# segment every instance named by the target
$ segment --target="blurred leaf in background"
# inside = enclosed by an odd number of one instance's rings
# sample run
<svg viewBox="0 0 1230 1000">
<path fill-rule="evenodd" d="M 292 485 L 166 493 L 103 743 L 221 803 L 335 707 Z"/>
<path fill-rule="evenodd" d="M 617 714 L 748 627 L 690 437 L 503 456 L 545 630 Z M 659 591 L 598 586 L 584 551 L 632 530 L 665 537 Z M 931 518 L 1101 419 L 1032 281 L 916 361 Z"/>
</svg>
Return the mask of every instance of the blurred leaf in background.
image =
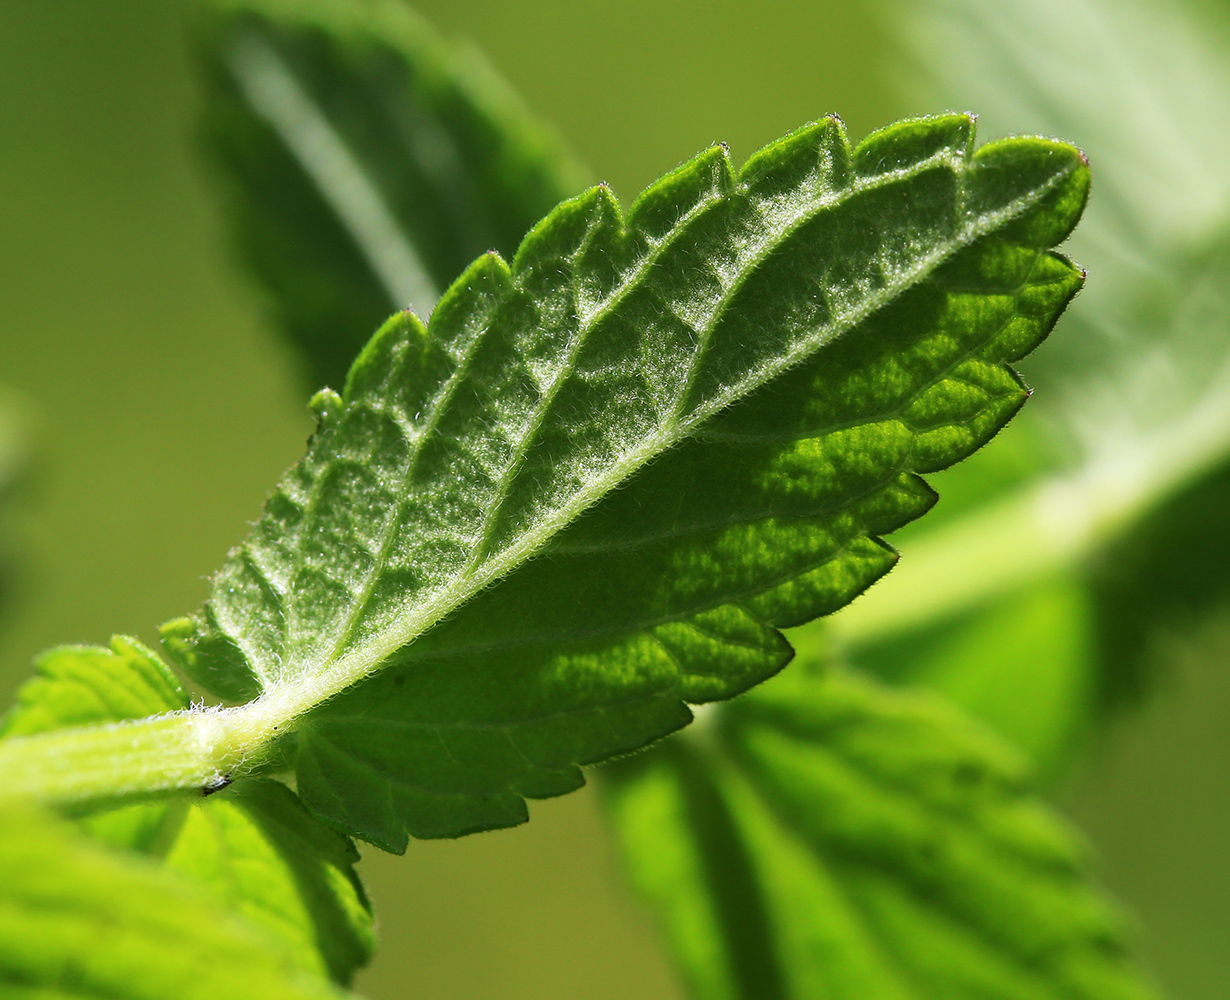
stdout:
<svg viewBox="0 0 1230 1000">
<path fill-rule="evenodd" d="M 1032 128 L 1085 144 L 1098 178 L 1089 229 L 1073 251 L 1094 275 L 1054 345 L 1061 356 L 1025 368 L 1039 395 L 979 463 L 937 482 L 945 525 L 903 543 L 918 583 L 870 595 L 832 629 L 850 659 L 899 680 L 930 683 L 1014 739 L 1055 776 L 1102 707 L 1138 689 L 1159 624 L 1184 632 L 1225 584 L 1219 569 L 1223 418 L 1224 278 L 1224 25 L 1183 6 L 929 3 L 884 13 L 865 4 L 772 3 L 751 18 L 732 0 L 707 5 L 636 0 L 600 10 L 555 0 L 515 7 L 476 0 L 424 0 L 423 9 L 450 30 L 471 35 L 616 187 L 633 191 L 668 165 L 721 137 L 747 150 L 803 120 L 837 109 L 860 131 L 902 115 L 951 106 L 983 113 L 982 136 Z M 299 446 L 302 425 L 288 418 L 299 392 L 273 396 L 279 384 L 234 284 L 198 278 L 222 270 L 199 190 L 158 152 L 174 146 L 186 160 L 186 83 L 167 4 L 135 3 L 116 13 L 102 3 L 72 0 L 72 17 L 45 18 L 35 7 L 5 10 L 0 71 L 29 121 L 4 170 L 7 188 L 26 195 L 21 264 L 2 276 L 16 319 L 0 335 L 17 384 L 46 400 L 61 430 L 59 462 L 72 475 L 55 495 L 58 588 L 20 638 L 20 658 L 49 642 L 130 621 L 146 624 L 183 609 L 271 480 Z M 523 832 L 454 844 L 422 845 L 405 860 L 374 860 L 387 952 L 362 988 L 373 995 L 403 995 L 406 980 L 433 997 L 666 995 L 672 989 L 610 884 L 592 814 L 578 798 L 545 807 Z M 1180 998 L 1219 998 L 1227 978 L 1225 907 L 1205 905 L 1230 872 L 1224 858 L 1224 757 L 1173 736 L 1216 718 L 1224 697 L 1147 728 L 1134 772 L 1095 771 L 1116 802 L 1128 851 L 1115 870 L 1121 891 L 1152 890 L 1145 917 L 1155 963 Z M 324 302 L 361 301 L 372 315 L 397 307 L 349 228 L 316 212 L 299 242 L 320 291 L 266 259 L 269 279 Z M 900 32 L 931 84 L 894 103 L 887 95 L 902 62 L 884 58 L 885 25 Z M 360 33 L 331 71 L 398 69 L 406 50 Z M 319 179 L 293 170 L 266 177 L 270 205 L 285 189 L 321 203 Z M 111 472 L 144 466 L 159 469 L 157 490 L 112 487 Z M 89 302 L 88 325 L 48 316 L 46 301 Z M 448 96 L 450 61 L 424 42 L 440 69 L 417 94 Z M 399 213 L 397 227 L 439 227 L 439 205 Z M 433 183 L 410 143 L 391 166 Z M 215 63 L 214 93 L 240 93 L 233 71 Z M 87 533 L 117 540 L 119 559 L 81 544 Z M 370 330 L 341 308 L 336 326 L 362 341 Z M 332 381 L 348 360 L 341 349 L 311 377 Z M 82 136 L 93 151 L 89 171 L 71 172 Z M 108 602 L 145 593 L 156 576 L 156 594 L 132 598 L 118 624 Z M 1175 849 L 1187 831 L 1202 831 L 1208 850 Z M 1219 773 L 1220 787 L 1167 777 Z M 312 54 L 311 46 L 281 52 L 285 66 Z M 274 310 L 285 329 L 309 320 Z M 232 191 L 230 207 L 242 214 L 245 191 Z M 328 16 L 324 4 L 303 8 L 305 18 Z M 1023 514 L 1028 533 L 1004 527 Z M 301 96 L 320 84 L 298 76 Z M 152 384 L 160 420 L 149 420 Z"/>
<path fill-rule="evenodd" d="M 510 261 L 525 233 L 556 204 L 584 187 L 584 175 L 551 131 L 528 113 L 474 49 L 445 46 L 425 22 L 398 0 L 340 3 L 318 0 L 236 0 L 202 7 L 201 51 L 209 95 L 204 129 L 228 193 L 227 210 L 242 254 L 263 285 L 272 316 L 303 355 L 314 386 L 342 388 L 351 362 L 381 322 L 397 309 L 410 308 L 425 320 L 439 296 L 477 256 L 494 248 Z"/>
<path fill-rule="evenodd" d="M 1023 128 L 1077 138 L 1092 159 L 1095 180 L 1090 209 L 1069 250 L 1091 277 L 1047 351 L 1022 367 L 1038 393 L 1015 426 L 973 461 L 935 480 L 944 499 L 930 523 L 899 536 L 908 557 L 893 578 L 833 622 L 827 642 L 844 642 L 846 658 L 899 680 L 927 683 L 947 693 L 1026 748 L 1053 781 L 1061 779 L 1094 726 L 1111 722 L 1108 742 L 1095 742 L 1087 772 L 1065 797 L 1096 838 L 1110 882 L 1141 911 L 1145 954 L 1177 997 L 1219 997 L 1230 974 L 1224 942 L 1230 931 L 1230 868 L 1220 847 L 1230 829 L 1226 776 L 1230 754 L 1224 723 L 1230 640 L 1230 250 L 1230 11 L 1216 3 L 925 0 L 882 7 L 900 42 L 888 71 L 912 106 L 976 107 L 985 135 Z M 1107 710 L 1134 704 L 1117 723 Z"/>
<path fill-rule="evenodd" d="M 897 680 L 922 682 L 950 694 L 1032 752 L 1041 767 L 1054 773 L 1069 759 L 1075 744 L 1110 706 L 1141 696 L 1157 637 L 1187 626 L 1230 596 L 1230 572 L 1217 556 L 1230 550 L 1226 461 L 1230 454 L 1230 177 L 1222 167 L 1230 151 L 1230 81 L 1224 33 L 1190 6 L 1094 0 L 975 3 L 962 0 L 929 0 L 887 9 L 917 70 L 908 87 L 912 102 L 976 107 L 987 135 L 1020 128 L 1077 137 L 1094 164 L 1096 194 L 1069 251 L 1093 276 L 1070 311 L 1054 348 L 1023 366 L 1038 395 L 996 447 L 935 483 L 946 499 L 934 521 L 899 536 L 910 555 L 900 574 L 832 624 L 851 658 Z M 983 652 L 999 636 L 994 657 Z"/>
<path fill-rule="evenodd" d="M 1027 766 L 1018 753 L 935 694 L 897 691 L 852 672 L 796 662 L 790 669 L 656 750 L 613 766 L 610 809 L 634 878 L 659 911 L 661 922 L 696 997 L 718 1000 L 1001 998 L 1140 1000 L 1157 996 L 1127 960 L 1123 918 L 1088 882 L 1086 852 L 1074 832 L 1028 792 Z"/>
</svg>

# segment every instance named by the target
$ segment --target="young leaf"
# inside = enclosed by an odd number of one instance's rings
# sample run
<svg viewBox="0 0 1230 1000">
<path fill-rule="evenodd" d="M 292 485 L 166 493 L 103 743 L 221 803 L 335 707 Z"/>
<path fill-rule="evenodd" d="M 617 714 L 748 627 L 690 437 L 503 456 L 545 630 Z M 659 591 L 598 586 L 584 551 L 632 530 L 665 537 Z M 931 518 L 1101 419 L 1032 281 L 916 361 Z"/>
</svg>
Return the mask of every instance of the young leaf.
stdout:
<svg viewBox="0 0 1230 1000">
<path fill-rule="evenodd" d="M 281 943 L 288 959 L 303 971 L 345 984 L 370 959 L 374 944 L 371 910 L 353 867 L 359 856 L 352 843 L 311 816 L 288 788 L 276 782 L 249 779 L 209 797 L 163 799 L 92 811 L 79 818 L 79 825 L 97 840 L 161 859 L 164 867 L 192 879 L 202 891 Z M 187 696 L 158 656 L 131 638 L 114 637 L 110 648 L 62 647 L 43 654 L 36 660 L 37 676 L 19 690 L 17 703 L 0 725 L 0 738 L 26 736 L 67 727 L 115 723 L 187 709 Z"/>
<path fill-rule="evenodd" d="M 0 722 L 0 738 L 32 735 L 61 728 L 119 722 L 185 710 L 189 699 L 173 673 L 159 657 L 137 640 L 116 635 L 108 648 L 80 646 L 59 647 L 40 654 L 35 661 L 36 676 L 24 684 L 17 694 L 16 703 Z"/>
<path fill-rule="evenodd" d="M 479 259 L 446 294 L 426 331 L 411 313 L 391 319 L 356 360 L 342 398 L 325 391 L 314 400 L 320 423 L 305 459 L 282 482 L 249 540 L 232 554 L 202 615 L 167 626 L 167 646 L 195 679 L 226 698 L 261 700 L 203 721 L 219 772 L 240 765 L 274 732 L 294 731 L 298 791 L 314 810 L 371 842 L 401 850 L 408 836 L 447 836 L 524 820 L 524 796 L 555 795 L 581 784 L 578 765 L 632 749 L 686 723 L 688 703 L 730 697 L 776 671 L 790 655 L 777 630 L 839 608 L 889 568 L 895 556 L 876 537 L 923 513 L 934 497 L 914 474 L 946 467 L 988 440 L 1020 405 L 1027 392 L 1004 363 L 1026 354 L 1044 336 L 1081 281 L 1077 270 L 1047 248 L 1068 235 L 1084 204 L 1089 172 L 1077 150 L 1049 140 L 1013 139 L 972 151 L 972 120 L 951 116 L 896 124 L 850 151 L 840 122 L 826 119 L 764 149 L 736 175 L 723 148 L 703 154 L 648 189 L 625 219 L 603 186 L 561 206 L 526 238 L 510 270 L 495 254 Z"/>
<path fill-rule="evenodd" d="M 1124 958 L 1121 920 L 1086 881 L 1083 858 L 1072 833 L 1026 791 L 1021 761 L 1005 746 L 935 696 L 893 691 L 846 672 L 817 673 L 802 664 L 654 752 L 603 769 L 609 805 L 635 879 L 654 905 L 690 986 L 702 1000 L 802 1000 L 806 998 L 909 1000 L 1142 1000 L 1155 995 Z"/>
<path fill-rule="evenodd" d="M 325 1000 L 342 996 L 326 982 L 297 973 L 275 939 L 228 913 L 177 878 L 146 863 L 120 857 L 85 841 L 61 822 L 8 807 L 0 813 L 0 995 L 51 1000 L 211 1000 L 222 996 L 239 1000 Z"/>
<path fill-rule="evenodd" d="M 586 183 L 553 134 L 535 121 L 473 51 L 450 49 L 404 5 L 393 0 L 219 0 L 204 20 L 200 47 L 207 73 L 206 132 L 228 190 L 231 221 L 244 254 L 265 288 L 276 320 L 305 356 L 317 385 L 337 385 L 371 332 L 391 313 L 408 305 L 427 316 L 442 290 L 478 255 L 493 248 L 510 257 L 531 225 Z"/>
<path fill-rule="evenodd" d="M 1221 561 L 1205 555 L 1230 545 L 1221 511 L 1230 499 L 1220 472 L 1230 455 L 1230 294 L 1230 184 L 1223 168 L 1230 138 L 1221 110 L 1230 100 L 1230 76 L 1214 30 L 1190 6 L 1097 0 L 973 3 L 961 0 L 891 5 L 904 43 L 929 79 L 909 81 L 910 101 L 978 104 L 982 128 L 1027 127 L 1045 134 L 1078 134 L 1096 161 L 1109 165 L 1093 207 L 1070 251 L 1098 277 L 1066 320 L 1066 335 L 1027 369 L 1040 398 L 1002 446 L 964 465 L 940 486 L 947 500 L 942 514 L 901 540 L 913 557 L 885 588 L 833 623 L 855 661 L 941 688 L 1014 739 L 1051 730 L 1055 739 L 1036 748 L 1044 765 L 1069 760 L 1071 743 L 1104 708 L 1140 691 L 1159 633 L 1189 627 L 1205 607 L 1224 606 L 1230 586 Z M 1003 657 L 966 658 L 963 672 L 953 666 L 977 634 L 1004 627 L 1006 612 L 1036 605 L 1057 582 L 1061 589 L 1081 588 L 1088 612 L 1055 622 L 1049 641 L 1070 667 L 1069 676 L 1012 672 Z M 1159 521 L 1165 508 L 1204 518 L 1184 524 L 1200 544 L 1167 549 L 1171 534 L 1142 527 L 1142 518 Z M 1163 142 L 1141 147 L 1136 124 L 1141 115 L 1163 118 L 1174 136 L 1183 135 L 1184 156 Z M 936 653 L 926 664 L 945 664 L 941 673 L 919 671 L 898 654 L 924 635 Z M 1187 572 L 1192 585 L 1177 592 L 1167 584 Z M 1132 600 L 1129 628 L 1123 628 L 1123 597 Z"/>
</svg>

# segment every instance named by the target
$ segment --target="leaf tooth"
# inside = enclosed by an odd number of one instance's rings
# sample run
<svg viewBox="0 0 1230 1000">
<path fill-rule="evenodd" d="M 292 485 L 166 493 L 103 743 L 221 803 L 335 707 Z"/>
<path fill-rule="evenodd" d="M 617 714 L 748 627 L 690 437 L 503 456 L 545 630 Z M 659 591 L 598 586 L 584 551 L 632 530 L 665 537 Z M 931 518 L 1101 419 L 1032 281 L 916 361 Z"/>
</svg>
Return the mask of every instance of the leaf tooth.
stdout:
<svg viewBox="0 0 1230 1000">
<path fill-rule="evenodd" d="M 871 133 L 853 152 L 854 172 L 861 177 L 879 176 L 905 170 L 917 172 L 919 165 L 929 160 L 948 163 L 955 167 L 971 157 L 975 130 L 975 117 L 968 114 L 948 114 L 899 122 Z"/>
<path fill-rule="evenodd" d="M 741 171 L 740 178 L 754 199 L 769 199 L 796 196 L 799 190 L 810 190 L 820 195 L 841 190 L 849 181 L 851 152 L 844 123 L 834 114 L 817 122 L 811 123 L 764 147 L 749 158 Z"/>
<path fill-rule="evenodd" d="M 964 180 L 968 207 L 974 211 L 983 211 L 988 204 L 1010 204 L 1011 191 L 1017 201 L 1050 184 L 1051 189 L 1034 210 L 1014 220 L 1003 231 L 1004 237 L 1038 249 L 1046 249 L 1066 240 L 1080 218 L 1088 198 L 1091 179 L 1088 159 L 1082 151 L 1062 141 L 1035 139 L 1029 142 L 1001 140 L 986 144 L 972 157 Z M 1059 184 L 1054 183 L 1054 177 L 1065 169 L 1066 176 Z"/>
<path fill-rule="evenodd" d="M 738 182 L 726 145 L 718 144 L 678 167 L 645 189 L 633 204 L 628 216 L 628 227 L 646 235 L 655 242 L 664 238 L 696 209 L 729 194 Z"/>
<path fill-rule="evenodd" d="M 594 240 L 595 229 L 608 228 L 619 233 L 623 228 L 623 215 L 621 206 L 607 184 L 603 183 L 586 190 L 579 195 L 562 203 L 549 215 L 531 229 L 519 247 L 512 263 L 512 272 L 521 279 L 529 267 L 540 268 L 570 262 Z"/>
</svg>

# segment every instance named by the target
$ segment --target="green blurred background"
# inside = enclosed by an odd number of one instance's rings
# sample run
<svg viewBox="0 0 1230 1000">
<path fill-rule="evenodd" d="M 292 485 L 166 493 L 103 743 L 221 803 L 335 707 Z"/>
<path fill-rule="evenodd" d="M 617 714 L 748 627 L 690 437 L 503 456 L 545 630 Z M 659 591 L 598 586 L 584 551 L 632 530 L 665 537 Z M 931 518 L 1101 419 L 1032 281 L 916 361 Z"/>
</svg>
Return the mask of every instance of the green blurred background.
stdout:
<svg viewBox="0 0 1230 1000">
<path fill-rule="evenodd" d="M 34 456 L 22 499 L 18 580 L 0 619 L 0 694 L 7 701 L 37 650 L 62 642 L 103 642 L 112 631 L 152 638 L 156 623 L 192 608 L 206 596 L 204 579 L 257 514 L 268 487 L 299 454 L 310 425 L 293 359 L 261 321 L 254 291 L 229 258 L 213 186 L 196 149 L 197 90 L 184 41 L 181 8 L 165 0 L 3 0 L 0 20 L 0 385 L 18 392 Z M 472 38 L 533 108 L 553 122 L 587 163 L 628 201 L 644 183 L 715 140 L 728 141 L 737 160 L 787 130 L 829 111 L 841 113 L 854 136 L 918 108 L 895 96 L 885 69 L 888 33 L 867 7 L 832 2 L 744 4 L 665 2 L 496 4 L 487 0 L 431 0 L 418 5 L 447 35 Z M 382 951 L 357 988 L 373 998 L 677 997 L 678 989 L 644 912 L 625 887 L 590 790 L 535 807 L 528 827 L 454 842 L 413 843 L 404 859 L 367 849 L 363 867 L 381 921 Z M 1173 644 L 1152 701 L 1121 718 L 1093 748 L 1060 798 L 1097 845 L 1103 880 L 1140 915 L 1145 960 L 1178 1000 L 1224 997 L 1230 980 L 1230 810 L 1227 806 L 1230 621 L 1217 621 Z"/>
</svg>

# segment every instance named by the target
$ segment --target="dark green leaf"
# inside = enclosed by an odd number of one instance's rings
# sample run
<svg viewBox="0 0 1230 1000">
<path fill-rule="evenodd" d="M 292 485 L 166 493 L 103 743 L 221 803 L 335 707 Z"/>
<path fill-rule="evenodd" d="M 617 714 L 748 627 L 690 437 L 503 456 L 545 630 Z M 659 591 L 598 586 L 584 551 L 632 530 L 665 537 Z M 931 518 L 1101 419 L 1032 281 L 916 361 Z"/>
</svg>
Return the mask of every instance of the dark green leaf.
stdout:
<svg viewBox="0 0 1230 1000">
<path fill-rule="evenodd" d="M 167 626 L 167 645 L 197 680 L 229 699 L 265 698 L 220 722 L 244 740 L 265 741 L 271 719 L 296 729 L 298 790 L 312 809 L 370 841 L 400 850 L 408 835 L 445 836 L 524 820 L 524 796 L 557 795 L 582 783 L 577 765 L 635 748 L 689 721 L 686 704 L 730 697 L 774 673 L 790 654 L 777 630 L 837 609 L 887 571 L 895 555 L 876 537 L 923 513 L 934 497 L 915 474 L 947 467 L 987 441 L 1024 401 L 1026 390 L 1006 365 L 1037 345 L 1080 284 L 1080 272 L 1048 248 L 1069 233 L 1085 202 L 1089 172 L 1077 150 L 1049 140 L 1007 140 L 973 153 L 971 119 L 951 116 L 896 124 L 850 151 L 840 122 L 826 119 L 762 150 L 737 175 L 720 147 L 686 164 L 643 193 L 626 218 L 604 186 L 561 206 L 528 236 L 510 269 L 494 254 L 478 260 L 442 299 L 426 331 L 411 313 L 391 319 L 355 362 L 343 396 L 318 395 L 319 427 L 304 461 L 285 478 L 248 541 L 233 553 L 202 616 Z"/>
<path fill-rule="evenodd" d="M 1022 761 L 981 727 L 933 696 L 895 691 L 845 672 L 812 673 L 800 665 L 653 752 L 604 770 L 610 807 L 636 881 L 654 905 L 693 992 L 704 1000 L 936 1000 L 1124 1000 L 1155 996 L 1124 957 L 1121 919 L 1087 881 L 1083 854 L 1072 832 L 1027 792 Z"/>
<path fill-rule="evenodd" d="M 230 216 L 243 253 L 263 284 L 276 320 L 304 355 L 316 384 L 340 386 L 353 359 L 374 330 L 391 312 L 409 306 L 427 316 L 439 294 L 476 256 L 493 248 L 510 257 L 531 225 L 585 183 L 552 134 L 534 120 L 473 51 L 448 48 L 409 9 L 394 0 L 223 0 L 204 24 L 201 47 L 207 71 L 207 134 L 228 188 Z"/>
</svg>

